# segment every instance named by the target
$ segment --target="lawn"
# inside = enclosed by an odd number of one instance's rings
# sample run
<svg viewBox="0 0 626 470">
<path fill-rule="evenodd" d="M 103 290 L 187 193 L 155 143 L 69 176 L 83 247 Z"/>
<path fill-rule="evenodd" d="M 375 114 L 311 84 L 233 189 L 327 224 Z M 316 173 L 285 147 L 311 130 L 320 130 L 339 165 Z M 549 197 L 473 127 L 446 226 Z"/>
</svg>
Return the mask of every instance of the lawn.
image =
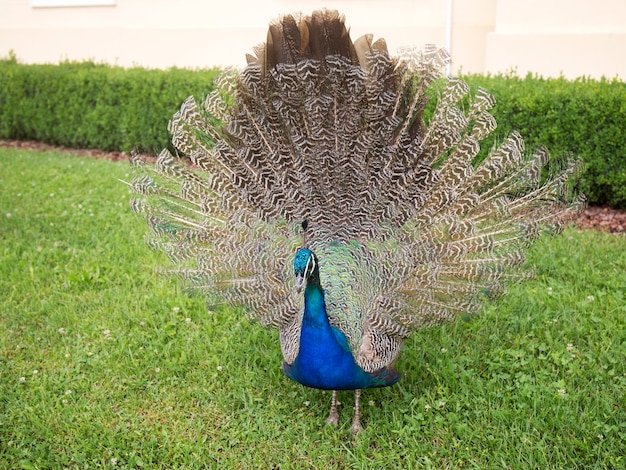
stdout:
<svg viewBox="0 0 626 470">
<path fill-rule="evenodd" d="M 239 311 L 220 306 L 208 309 L 201 297 L 185 292 L 179 283 L 155 273 L 167 260 L 145 247 L 146 223 L 129 209 L 129 190 L 118 180 L 131 178 L 128 164 L 78 157 L 63 153 L 0 149 L 0 464 L 0 468 L 414 468 L 626 468 L 626 237 L 568 228 L 560 237 L 542 239 L 528 257 L 537 270 L 534 280 L 510 288 L 509 293 L 471 319 L 417 333 L 408 341 L 398 366 L 405 376 L 399 385 L 363 393 L 362 432 L 352 443 L 349 432 L 353 394 L 341 393 L 341 424 L 335 429 L 323 425 L 330 401 L 330 393 L 302 387 L 282 376 L 277 333 L 249 323 Z"/>
</svg>

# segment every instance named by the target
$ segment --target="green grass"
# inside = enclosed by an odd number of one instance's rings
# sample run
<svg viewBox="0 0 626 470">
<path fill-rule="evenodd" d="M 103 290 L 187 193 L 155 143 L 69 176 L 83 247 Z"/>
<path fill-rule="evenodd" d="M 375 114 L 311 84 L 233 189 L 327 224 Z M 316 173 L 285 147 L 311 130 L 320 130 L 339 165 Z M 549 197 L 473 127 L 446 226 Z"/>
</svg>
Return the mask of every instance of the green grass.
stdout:
<svg viewBox="0 0 626 470">
<path fill-rule="evenodd" d="M 0 468 L 346 468 L 626 468 L 626 237 L 568 229 L 561 237 L 542 240 L 530 253 L 538 274 L 534 280 L 510 289 L 509 294 L 471 320 L 417 333 L 408 341 L 398 366 L 405 376 L 398 386 L 364 392 L 363 431 L 353 444 L 349 434 L 353 395 L 342 392 L 341 426 L 332 429 L 323 424 L 330 401 L 329 393 L 301 387 L 285 378 L 280 371 L 281 359 L 276 333 L 248 323 L 237 311 L 219 308 L 208 313 L 202 298 L 185 294 L 178 284 L 154 273 L 165 260 L 144 246 L 145 222 L 128 209 L 129 192 L 117 178 L 130 178 L 127 164 L 79 158 L 61 153 L 0 149 Z"/>
</svg>

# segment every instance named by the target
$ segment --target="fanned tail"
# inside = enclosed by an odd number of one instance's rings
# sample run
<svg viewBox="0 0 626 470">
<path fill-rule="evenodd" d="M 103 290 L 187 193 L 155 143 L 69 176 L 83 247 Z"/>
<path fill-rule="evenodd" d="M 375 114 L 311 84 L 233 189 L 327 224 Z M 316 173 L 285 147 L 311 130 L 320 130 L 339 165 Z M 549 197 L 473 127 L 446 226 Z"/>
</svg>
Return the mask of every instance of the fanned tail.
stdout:
<svg viewBox="0 0 626 470">
<path fill-rule="evenodd" d="M 303 242 L 299 232 L 302 221 L 308 220 L 307 242 L 318 255 L 329 319 L 346 334 L 360 366 L 367 371 L 376 371 L 394 362 L 404 339 L 414 329 L 444 321 L 478 309 L 484 298 L 498 295 L 509 281 L 525 278 L 524 251 L 542 232 L 558 232 L 565 220 L 585 204 L 569 184 L 579 165 L 574 159 L 551 159 L 544 148 L 528 155 L 520 134 L 512 133 L 482 159 L 481 143 L 497 126 L 490 112 L 496 100 L 482 88 L 472 95 L 467 84 L 458 78 L 446 78 L 430 119 L 423 120 L 431 89 L 449 58 L 445 52 L 432 46 L 395 57 L 389 55 L 385 42 L 367 35 L 352 42 L 342 16 L 326 9 L 307 16 L 286 15 L 270 25 L 266 43 L 256 48 L 243 72 L 227 71 L 203 104 L 190 97 L 169 124 L 173 144 L 193 162 L 193 169 L 166 152 L 161 154 L 151 176 L 139 176 L 131 185 L 140 196 L 133 208 L 147 214 L 156 242 L 181 268 L 182 275 L 211 294 L 220 293 L 227 301 L 246 306 L 253 316 L 280 329 L 285 359 L 295 357 L 302 300 L 293 294 L 292 255 Z"/>
</svg>

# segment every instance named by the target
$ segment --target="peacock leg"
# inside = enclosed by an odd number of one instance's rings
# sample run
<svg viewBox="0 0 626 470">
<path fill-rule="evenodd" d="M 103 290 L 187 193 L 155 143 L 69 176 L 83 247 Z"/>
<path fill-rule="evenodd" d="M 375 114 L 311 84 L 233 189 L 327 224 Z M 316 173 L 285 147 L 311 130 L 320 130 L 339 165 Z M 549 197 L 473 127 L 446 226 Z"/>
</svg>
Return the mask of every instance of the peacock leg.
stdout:
<svg viewBox="0 0 626 470">
<path fill-rule="evenodd" d="M 355 392 L 355 400 L 354 415 L 352 424 L 351 428 L 351 432 L 353 436 L 361 432 L 362 428 L 360 424 L 360 401 L 361 389 L 357 389 Z"/>
<path fill-rule="evenodd" d="M 333 389 L 332 395 L 330 412 L 328 418 L 326 419 L 326 423 L 332 425 L 337 425 L 339 420 L 339 416 L 337 410 L 337 391 Z"/>
</svg>

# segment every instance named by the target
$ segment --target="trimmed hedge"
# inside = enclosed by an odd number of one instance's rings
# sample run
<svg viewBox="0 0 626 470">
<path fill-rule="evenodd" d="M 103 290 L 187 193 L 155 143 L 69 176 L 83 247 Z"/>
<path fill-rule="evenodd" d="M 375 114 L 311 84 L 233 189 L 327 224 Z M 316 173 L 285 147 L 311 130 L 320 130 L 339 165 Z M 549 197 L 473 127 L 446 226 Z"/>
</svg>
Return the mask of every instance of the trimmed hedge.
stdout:
<svg viewBox="0 0 626 470">
<path fill-rule="evenodd" d="M 515 128 L 524 138 L 528 150 L 544 144 L 553 155 L 574 154 L 586 163 L 580 179 L 580 190 L 585 193 L 590 204 L 626 208 L 626 83 L 618 80 L 580 78 L 572 81 L 561 78 L 548 79 L 530 75 L 525 77 L 468 75 L 463 77 L 473 88 L 480 86 L 486 89 L 495 96 L 497 103 L 493 113 L 498 123 L 498 136 L 504 136 Z"/>
<path fill-rule="evenodd" d="M 23 65 L 12 59 L 0 61 L 0 138 L 22 140 L 32 140 L 76 148 L 95 148 L 108 151 L 124 151 L 137 150 L 157 153 L 170 144 L 167 129 L 168 121 L 189 95 L 206 96 L 212 89 L 212 82 L 219 72 L 217 69 L 192 71 L 174 68 L 166 70 L 135 68 L 127 69 L 89 62 L 69 62 L 56 65 Z"/>
<path fill-rule="evenodd" d="M 176 69 L 158 70 L 135 68 L 128 69 L 88 62 L 69 62 L 56 65 L 24 65 L 11 58 L 0 61 L 0 138 L 38 141 L 70 147 L 128 151 L 135 149 L 155 153 L 170 145 L 166 124 L 188 96 L 205 97 L 212 89 L 212 84 L 219 71 L 215 69 L 199 70 Z M 590 204 L 610 205 L 617 208 L 626 208 L 626 85 L 618 80 L 594 80 L 585 78 L 569 81 L 563 78 L 547 79 L 530 75 L 523 78 L 513 76 L 465 75 L 465 79 L 475 91 L 479 85 L 491 92 L 499 103 L 493 111 L 499 126 L 495 136 L 482 147 L 487 148 L 496 140 L 502 140 L 513 128 L 523 135 L 529 149 L 542 144 L 547 146 L 554 155 L 573 154 L 582 158 L 586 164 L 579 183 Z"/>
</svg>

